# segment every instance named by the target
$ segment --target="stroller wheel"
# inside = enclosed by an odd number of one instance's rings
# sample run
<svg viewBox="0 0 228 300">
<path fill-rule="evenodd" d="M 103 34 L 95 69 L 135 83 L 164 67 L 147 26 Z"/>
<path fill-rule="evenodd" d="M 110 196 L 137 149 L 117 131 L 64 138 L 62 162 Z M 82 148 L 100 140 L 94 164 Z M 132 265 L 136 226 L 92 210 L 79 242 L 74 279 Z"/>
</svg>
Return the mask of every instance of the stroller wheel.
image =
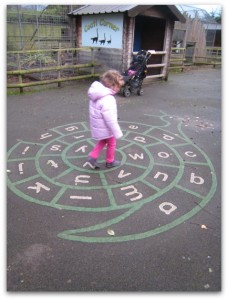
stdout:
<svg viewBox="0 0 228 300">
<path fill-rule="evenodd" d="M 143 95 L 143 89 L 139 89 L 137 92 L 138 95 L 141 96 Z"/>
<path fill-rule="evenodd" d="M 129 97 L 131 94 L 130 90 L 128 89 L 124 89 L 123 94 L 125 97 Z"/>
</svg>

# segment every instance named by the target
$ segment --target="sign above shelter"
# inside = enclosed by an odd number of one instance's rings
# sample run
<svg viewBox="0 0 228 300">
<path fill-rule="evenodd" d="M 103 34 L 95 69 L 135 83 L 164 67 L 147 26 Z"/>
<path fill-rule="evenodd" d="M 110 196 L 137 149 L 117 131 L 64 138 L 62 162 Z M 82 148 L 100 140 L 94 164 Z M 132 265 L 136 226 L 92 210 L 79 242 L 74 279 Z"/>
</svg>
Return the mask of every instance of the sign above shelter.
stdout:
<svg viewBox="0 0 228 300">
<path fill-rule="evenodd" d="M 100 14 L 96 15 L 82 15 L 82 46 L 102 47 L 109 48 L 116 48 L 121 49 L 122 47 L 123 20 L 123 14 Z"/>
</svg>

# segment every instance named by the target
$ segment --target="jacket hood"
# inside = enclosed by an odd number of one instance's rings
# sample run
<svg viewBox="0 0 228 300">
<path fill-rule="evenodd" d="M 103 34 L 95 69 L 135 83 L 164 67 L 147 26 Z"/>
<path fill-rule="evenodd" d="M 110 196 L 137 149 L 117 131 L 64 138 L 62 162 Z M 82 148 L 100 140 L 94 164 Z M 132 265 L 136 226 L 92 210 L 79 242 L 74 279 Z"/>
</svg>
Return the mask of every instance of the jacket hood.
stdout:
<svg viewBox="0 0 228 300">
<path fill-rule="evenodd" d="M 106 87 L 101 83 L 97 81 L 93 82 L 88 91 L 88 96 L 90 100 L 95 101 L 108 95 L 114 95 L 115 93 L 116 92 L 111 89 Z"/>
</svg>

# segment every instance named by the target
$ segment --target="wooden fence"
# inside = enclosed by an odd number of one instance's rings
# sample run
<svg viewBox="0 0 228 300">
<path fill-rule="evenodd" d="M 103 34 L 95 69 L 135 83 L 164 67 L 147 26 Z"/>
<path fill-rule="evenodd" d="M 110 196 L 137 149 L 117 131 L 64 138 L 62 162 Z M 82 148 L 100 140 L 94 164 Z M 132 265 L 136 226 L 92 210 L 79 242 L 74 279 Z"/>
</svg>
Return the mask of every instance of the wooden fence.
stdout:
<svg viewBox="0 0 228 300">
<path fill-rule="evenodd" d="M 17 82 L 11 83 L 7 82 L 7 88 L 19 88 L 21 93 L 23 93 L 23 88 L 28 87 L 56 83 L 60 86 L 62 82 L 70 81 L 89 78 L 94 78 L 99 76 L 99 73 L 95 73 L 95 67 L 101 65 L 94 62 L 94 49 L 91 47 L 86 47 L 84 48 L 51 49 L 43 50 L 13 51 L 7 52 L 7 79 L 13 76 L 17 76 Z M 200 65 L 221 65 L 221 48 L 210 47 L 205 49 L 205 56 L 199 57 L 194 57 L 193 64 Z M 174 69 L 183 71 L 185 66 L 185 48 L 171 48 L 171 55 L 169 63 L 168 70 Z M 62 57 L 63 53 L 71 52 L 75 54 L 75 58 L 80 51 L 91 52 L 91 58 L 85 63 L 76 63 L 72 60 L 71 64 L 63 62 Z M 31 58 L 36 54 L 48 53 L 50 51 L 49 59 L 46 64 L 45 62 L 39 67 L 31 67 Z M 152 78 L 165 78 L 165 74 L 164 69 L 165 65 L 163 57 L 162 63 L 158 64 L 148 64 L 147 68 L 161 68 L 160 72 L 156 75 L 151 75 L 147 76 L 148 79 Z M 41 79 L 24 83 L 25 77 L 37 74 L 41 74 Z M 53 72 L 56 74 L 55 78 L 43 80 L 42 75 L 49 72 Z M 76 76 L 62 76 L 62 72 L 67 71 L 72 69 L 75 75 L 76 69 L 78 73 Z M 164 51 L 157 51 L 152 54 L 155 55 L 160 55 L 164 56 L 168 54 Z M 23 62 L 26 56 L 30 56 L 27 60 L 27 66 L 24 66 Z M 52 53 L 56 54 L 57 60 L 51 59 Z M 16 61 L 10 65 L 10 55 Z"/>
<path fill-rule="evenodd" d="M 221 61 L 222 53 L 221 47 L 208 47 L 204 49 L 204 53 L 206 53 L 202 56 L 193 56 L 193 60 L 192 64 L 195 65 L 212 65 L 214 68 L 221 65 Z M 171 50 L 171 54 L 169 66 L 169 70 L 174 69 L 183 71 L 186 65 L 185 66 L 186 58 L 185 56 L 186 52 L 186 48 L 172 48 Z"/>
<path fill-rule="evenodd" d="M 174 69 L 183 71 L 184 69 L 184 62 L 186 61 L 185 56 L 185 52 L 186 48 L 173 47 L 172 49 L 171 47 L 171 55 L 169 63 L 169 70 Z"/>
<path fill-rule="evenodd" d="M 17 51 L 11 51 L 7 52 L 7 57 L 11 56 L 16 57 L 16 63 L 11 63 L 11 69 L 13 64 L 13 70 L 8 70 L 10 66 L 8 59 L 7 60 L 7 78 L 11 76 L 17 76 L 19 82 L 13 83 L 7 83 L 7 88 L 19 88 L 21 93 L 23 93 L 23 88 L 28 87 L 48 84 L 57 83 L 60 87 L 61 82 L 77 80 L 87 78 L 93 78 L 99 76 L 99 74 L 95 73 L 95 67 L 100 65 L 94 62 L 94 55 L 93 48 L 89 47 L 84 48 L 78 48 L 56 49 L 39 50 Z M 53 53 L 57 54 L 57 60 L 50 59 L 49 62 L 55 62 L 55 65 L 50 66 L 46 67 L 32 68 L 28 62 L 27 68 L 22 66 L 23 59 L 26 55 L 30 55 L 30 62 L 32 59 L 33 55 L 47 53 L 50 52 L 49 59 Z M 91 51 L 91 59 L 90 63 L 80 64 L 70 64 L 62 65 L 62 61 L 61 57 L 63 53 L 69 52 L 69 51 L 73 52 L 76 56 L 78 51 Z M 43 80 L 37 80 L 30 82 L 24 82 L 24 77 L 29 75 L 39 73 L 41 75 L 48 72 L 53 72 L 57 73 L 57 77 L 53 79 Z M 90 68 L 90 71 L 87 71 L 86 74 L 74 76 L 61 77 L 61 71 L 68 70 L 81 70 L 85 68 Z"/>
<path fill-rule="evenodd" d="M 207 47 L 204 51 L 204 55 L 202 56 L 195 56 L 194 60 L 194 64 L 197 65 L 213 65 L 214 69 L 217 65 L 221 65 L 222 51 L 221 47 Z"/>
</svg>

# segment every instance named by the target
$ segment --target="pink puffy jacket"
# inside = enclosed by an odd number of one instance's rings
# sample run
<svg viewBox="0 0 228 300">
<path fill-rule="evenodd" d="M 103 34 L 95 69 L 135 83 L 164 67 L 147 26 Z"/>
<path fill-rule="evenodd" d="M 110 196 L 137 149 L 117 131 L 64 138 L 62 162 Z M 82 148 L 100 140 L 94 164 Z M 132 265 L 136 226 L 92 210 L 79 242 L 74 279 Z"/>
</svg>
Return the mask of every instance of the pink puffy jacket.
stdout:
<svg viewBox="0 0 228 300">
<path fill-rule="evenodd" d="M 123 134 L 118 123 L 117 116 L 117 109 L 116 100 L 114 96 L 115 92 L 111 89 L 106 87 L 101 83 L 97 81 L 94 81 L 88 91 L 88 95 L 90 100 L 89 108 L 90 118 L 90 124 L 91 134 L 94 139 L 99 140 L 108 138 L 113 136 L 117 139 L 123 136 Z"/>
</svg>

